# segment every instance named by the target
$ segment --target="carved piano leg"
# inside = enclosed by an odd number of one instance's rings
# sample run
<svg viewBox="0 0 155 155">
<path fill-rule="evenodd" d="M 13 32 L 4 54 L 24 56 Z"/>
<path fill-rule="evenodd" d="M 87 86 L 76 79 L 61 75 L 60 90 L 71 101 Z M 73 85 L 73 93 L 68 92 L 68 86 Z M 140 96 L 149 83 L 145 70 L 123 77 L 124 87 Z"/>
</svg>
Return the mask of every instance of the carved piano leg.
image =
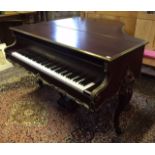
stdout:
<svg viewBox="0 0 155 155">
<path fill-rule="evenodd" d="M 115 131 L 117 134 L 121 134 L 122 132 L 120 126 L 119 118 L 124 109 L 129 106 L 129 103 L 133 93 L 133 86 L 135 79 L 133 74 L 129 69 L 126 73 L 126 74 L 124 78 L 121 86 L 119 91 L 118 98 L 118 105 L 115 112 L 114 119 L 114 123 Z"/>
</svg>

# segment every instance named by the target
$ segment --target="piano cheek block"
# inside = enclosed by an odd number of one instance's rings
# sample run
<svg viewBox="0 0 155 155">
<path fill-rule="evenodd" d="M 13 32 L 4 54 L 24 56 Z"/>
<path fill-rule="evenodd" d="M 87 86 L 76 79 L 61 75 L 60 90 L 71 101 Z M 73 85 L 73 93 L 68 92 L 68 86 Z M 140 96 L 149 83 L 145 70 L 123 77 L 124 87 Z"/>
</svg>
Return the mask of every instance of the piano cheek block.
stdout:
<svg viewBox="0 0 155 155">
<path fill-rule="evenodd" d="M 86 90 L 85 89 L 84 93 L 86 96 L 91 97 L 91 92 Z"/>
</svg>

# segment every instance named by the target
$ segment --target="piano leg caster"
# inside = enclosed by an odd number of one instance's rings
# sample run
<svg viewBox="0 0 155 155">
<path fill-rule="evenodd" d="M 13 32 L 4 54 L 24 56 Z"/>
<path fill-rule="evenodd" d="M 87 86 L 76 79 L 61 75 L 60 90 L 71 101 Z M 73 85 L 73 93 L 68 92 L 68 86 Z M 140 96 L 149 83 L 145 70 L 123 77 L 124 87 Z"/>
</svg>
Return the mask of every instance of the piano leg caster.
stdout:
<svg viewBox="0 0 155 155">
<path fill-rule="evenodd" d="M 128 70 L 121 86 L 119 92 L 118 98 L 118 102 L 119 102 L 115 112 L 114 119 L 114 126 L 116 134 L 118 134 L 118 135 L 122 133 L 122 131 L 120 127 L 120 120 L 119 120 L 121 113 L 127 109 L 128 107 L 129 109 L 130 103 L 129 105 L 133 92 L 133 86 L 135 79 L 132 73 L 133 72 L 131 72 Z"/>
<path fill-rule="evenodd" d="M 76 102 L 65 95 L 61 94 L 60 93 L 60 97 L 57 102 L 59 105 L 70 112 L 71 112 L 75 111 L 77 107 L 77 103 L 74 103 Z"/>
</svg>

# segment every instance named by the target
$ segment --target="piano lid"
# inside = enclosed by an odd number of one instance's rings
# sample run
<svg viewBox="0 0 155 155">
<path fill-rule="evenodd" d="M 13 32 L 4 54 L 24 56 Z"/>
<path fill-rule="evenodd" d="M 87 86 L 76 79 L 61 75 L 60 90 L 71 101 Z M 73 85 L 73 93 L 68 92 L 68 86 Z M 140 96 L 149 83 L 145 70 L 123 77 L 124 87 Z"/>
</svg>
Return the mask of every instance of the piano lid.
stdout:
<svg viewBox="0 0 155 155">
<path fill-rule="evenodd" d="M 119 22 L 110 20 L 103 20 L 85 19 L 78 17 L 73 17 L 75 18 L 71 18 L 55 20 L 47 22 L 38 23 L 29 25 L 25 25 L 14 27 L 11 28 L 11 30 L 31 36 L 37 38 L 63 46 L 73 49 L 77 51 L 83 52 L 89 55 L 95 56 L 108 61 L 112 61 L 112 60 L 117 58 L 122 55 L 132 51 L 137 48 L 146 44 L 146 42 L 142 40 L 138 39 L 137 39 L 126 34 L 123 30 L 123 24 Z"/>
</svg>

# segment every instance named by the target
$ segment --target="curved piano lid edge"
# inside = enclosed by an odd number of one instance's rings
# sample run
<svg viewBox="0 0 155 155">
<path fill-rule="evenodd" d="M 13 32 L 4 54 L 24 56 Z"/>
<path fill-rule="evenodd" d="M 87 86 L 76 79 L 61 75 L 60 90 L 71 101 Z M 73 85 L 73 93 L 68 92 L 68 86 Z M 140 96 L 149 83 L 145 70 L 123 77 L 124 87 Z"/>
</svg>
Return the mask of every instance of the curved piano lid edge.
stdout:
<svg viewBox="0 0 155 155">
<path fill-rule="evenodd" d="M 131 48 L 124 51 L 120 54 L 118 54 L 109 60 L 112 61 L 113 61 L 124 55 L 129 53 L 138 48 L 144 46 L 149 42 L 145 41 L 142 41 L 141 43 L 135 46 L 134 46 Z"/>
<path fill-rule="evenodd" d="M 143 40 L 139 38 L 136 38 L 142 41 L 141 43 L 137 45 L 132 47 L 132 48 L 125 50 L 120 54 L 118 54 L 111 59 L 110 61 L 112 61 L 130 52 L 142 46 L 144 46 L 150 42 Z M 121 32 L 128 37 L 132 37 L 125 31 L 125 24 L 122 22 L 121 21 L 119 22 L 123 24 L 122 25 Z"/>
</svg>

